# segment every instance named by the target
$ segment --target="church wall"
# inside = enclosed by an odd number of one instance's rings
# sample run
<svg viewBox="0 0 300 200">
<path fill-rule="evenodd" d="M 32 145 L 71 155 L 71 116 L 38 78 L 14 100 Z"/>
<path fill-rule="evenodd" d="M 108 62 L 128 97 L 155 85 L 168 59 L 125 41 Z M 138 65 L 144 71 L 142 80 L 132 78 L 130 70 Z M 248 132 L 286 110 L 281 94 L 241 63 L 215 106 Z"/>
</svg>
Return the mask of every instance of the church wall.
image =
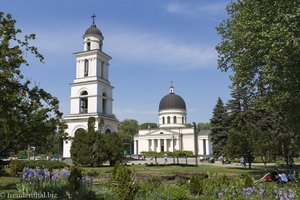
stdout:
<svg viewBox="0 0 300 200">
<path fill-rule="evenodd" d="M 194 135 L 190 135 L 191 134 L 187 135 L 183 135 L 182 138 L 182 150 L 185 150 L 194 152 Z"/>
</svg>

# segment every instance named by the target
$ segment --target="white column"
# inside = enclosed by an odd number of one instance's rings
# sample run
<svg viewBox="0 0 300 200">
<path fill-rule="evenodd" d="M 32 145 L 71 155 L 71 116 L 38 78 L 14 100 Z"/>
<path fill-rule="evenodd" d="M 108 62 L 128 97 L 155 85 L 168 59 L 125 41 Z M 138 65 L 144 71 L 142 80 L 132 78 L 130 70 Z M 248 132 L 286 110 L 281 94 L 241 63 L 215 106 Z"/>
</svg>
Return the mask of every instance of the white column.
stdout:
<svg viewBox="0 0 300 200">
<path fill-rule="evenodd" d="M 210 146 L 208 139 L 206 141 L 206 151 L 207 155 L 210 155 L 210 150 L 209 146 Z"/>
<path fill-rule="evenodd" d="M 148 139 L 148 146 L 147 151 L 149 152 L 151 149 L 151 141 L 152 140 Z"/>
<path fill-rule="evenodd" d="M 155 151 L 155 140 L 153 138 L 151 141 L 151 151 Z"/>
<path fill-rule="evenodd" d="M 161 143 L 160 139 L 157 139 L 157 152 L 161 152 Z"/>
<path fill-rule="evenodd" d="M 165 152 L 168 151 L 168 142 L 167 144 L 168 140 L 166 139 L 164 139 L 164 150 Z"/>
<path fill-rule="evenodd" d="M 137 152 L 137 143 L 135 139 L 134 141 L 134 153 L 136 156 Z"/>
<path fill-rule="evenodd" d="M 173 152 L 173 139 L 174 138 L 170 139 L 170 152 Z"/>
<path fill-rule="evenodd" d="M 179 150 L 179 139 L 178 138 L 176 139 L 175 137 L 174 141 L 176 145 L 175 146 L 175 150 Z"/>
</svg>

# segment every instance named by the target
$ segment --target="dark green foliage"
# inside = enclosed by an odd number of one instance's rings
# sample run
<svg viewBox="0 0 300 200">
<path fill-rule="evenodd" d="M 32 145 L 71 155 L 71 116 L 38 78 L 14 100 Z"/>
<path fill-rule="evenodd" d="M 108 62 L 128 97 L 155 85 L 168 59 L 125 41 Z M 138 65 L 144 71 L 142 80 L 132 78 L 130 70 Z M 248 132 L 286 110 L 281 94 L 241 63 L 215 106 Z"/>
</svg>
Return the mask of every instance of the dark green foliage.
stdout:
<svg viewBox="0 0 300 200">
<path fill-rule="evenodd" d="M 188 197 L 188 190 L 186 188 L 177 186 L 176 185 L 174 186 L 170 186 L 165 188 L 163 192 L 163 195 L 165 199 L 180 200 L 186 200 L 190 199 Z"/>
<path fill-rule="evenodd" d="M 153 176 L 151 176 L 147 178 L 146 183 L 148 186 L 148 190 L 153 190 L 161 186 L 162 182 L 161 178 L 159 177 Z"/>
<path fill-rule="evenodd" d="M 201 130 L 211 130 L 212 126 L 211 127 L 211 123 L 198 123 L 197 126 L 198 129 Z"/>
<path fill-rule="evenodd" d="M 103 140 L 104 141 L 103 144 L 102 143 L 106 156 L 106 160 L 108 160 L 109 161 L 111 166 L 113 166 L 118 162 L 122 162 L 122 161 L 124 157 L 124 149 L 123 144 L 118 134 L 114 132 L 114 133 L 109 134 L 105 134 Z"/>
<path fill-rule="evenodd" d="M 211 133 L 210 137 L 212 144 L 213 151 L 215 155 L 215 156 L 219 156 L 223 154 L 224 154 L 224 148 L 226 144 L 227 140 L 227 119 L 227 112 L 225 107 L 221 98 L 219 97 L 217 102 L 213 111 L 213 115 L 210 121 L 211 127 Z"/>
<path fill-rule="evenodd" d="M 30 168 L 43 167 L 49 169 L 51 172 L 54 169 L 61 169 L 65 167 L 69 167 L 68 166 L 66 163 L 58 161 L 50 161 L 42 160 L 39 160 L 35 161 L 25 161 L 25 166 Z"/>
<path fill-rule="evenodd" d="M 62 114 L 59 110 L 59 101 L 49 93 L 37 86 L 31 86 L 31 82 L 28 80 L 25 81 L 21 72 L 21 68 L 29 65 L 24 57 L 28 53 L 34 56 L 42 62 L 44 58 L 37 50 L 35 46 L 30 46 L 29 42 L 35 39 L 35 34 L 25 35 L 24 39 L 19 39 L 18 36 L 22 31 L 15 27 L 16 22 L 9 13 L 6 15 L 2 12 L 0 12 L 0 97 L 0 158 L 9 154 L 9 152 L 16 152 L 21 149 L 26 149 L 28 145 L 35 146 L 37 151 L 42 151 L 47 140 L 47 136 L 58 134 L 62 136 L 64 127 L 60 119 Z"/>
<path fill-rule="evenodd" d="M 116 161 L 122 161 L 124 156 L 123 154 L 124 150 L 123 144 L 118 134 L 116 133 L 103 134 L 99 131 L 95 131 L 95 118 L 90 117 L 88 121 L 88 130 L 80 129 L 77 130 L 73 139 L 71 150 L 71 157 L 75 165 L 90 166 L 98 166 L 107 161 L 109 161 L 111 166 L 115 165 Z"/>
<path fill-rule="evenodd" d="M 133 136 L 137 133 L 138 133 L 139 126 L 137 121 L 132 119 L 125 119 L 119 124 L 118 129 L 118 133 L 121 140 L 127 139 L 128 140 L 133 140 Z"/>
<path fill-rule="evenodd" d="M 83 129 L 78 129 L 75 133 L 75 135 L 72 142 L 71 151 L 70 149 L 71 155 L 72 161 L 73 161 L 75 165 L 91 166 L 93 165 L 92 152 L 92 141 L 89 137 L 88 133 Z"/>
<path fill-rule="evenodd" d="M 242 175 L 241 177 L 243 181 L 243 188 L 247 188 L 255 186 L 254 185 L 253 179 L 248 175 Z"/>
<path fill-rule="evenodd" d="M 82 174 L 81 170 L 77 167 L 76 166 L 72 166 L 71 168 L 69 178 L 68 176 L 69 189 L 72 195 L 74 196 L 76 191 L 78 191 L 80 189 L 82 180 Z"/>
<path fill-rule="evenodd" d="M 204 177 L 202 176 L 192 176 L 190 180 L 189 189 L 190 193 L 194 195 L 201 195 L 203 194 L 204 184 Z"/>
<path fill-rule="evenodd" d="M 132 176 L 132 173 L 128 168 L 121 164 L 117 164 L 119 165 L 115 165 L 112 176 L 112 180 L 115 182 L 116 192 L 118 193 L 119 197 L 119 199 L 124 200 L 132 200 L 134 197 L 137 190 L 138 189 Z"/>
<path fill-rule="evenodd" d="M 144 123 L 140 125 L 139 124 L 139 129 L 150 129 L 148 128 L 153 129 L 159 128 L 157 127 L 159 126 L 155 123 Z"/>
<path fill-rule="evenodd" d="M 10 174 L 13 176 L 17 176 L 15 175 L 19 172 L 22 172 L 25 166 L 25 161 L 17 160 L 12 160 L 10 163 L 9 167 L 10 169 Z"/>
<path fill-rule="evenodd" d="M 181 178 L 183 177 L 176 176 L 175 181 L 176 181 L 176 185 L 180 187 L 181 186 L 186 185 L 188 182 L 189 181 L 185 178 Z"/>
<path fill-rule="evenodd" d="M 229 18 L 221 23 L 217 28 L 218 33 L 223 39 L 216 48 L 219 54 L 218 61 L 219 69 L 231 72 L 232 87 L 236 92 L 248 97 L 231 103 L 232 107 L 243 112 L 233 114 L 233 119 L 239 119 L 231 121 L 237 131 L 247 133 L 246 129 L 250 130 L 254 130 L 259 134 L 264 136 L 255 139 L 261 144 L 268 143 L 265 145 L 255 145 L 255 149 L 258 149 L 257 155 L 261 156 L 265 162 L 273 156 L 280 155 L 287 161 L 288 156 L 293 156 L 299 153 L 299 145 L 300 136 L 299 132 L 300 108 L 300 72 L 299 68 L 300 62 L 300 41 L 299 33 L 300 31 L 299 11 L 300 2 L 296 0 L 284 1 L 286 0 L 272 1 L 241 0 L 230 3 L 227 7 Z M 278 152 L 271 151 L 263 152 L 271 147 L 278 150 Z M 269 143 L 271 137 L 276 143 Z M 243 131 L 241 127 L 249 126 Z"/>
<path fill-rule="evenodd" d="M 34 161 L 18 160 L 12 160 L 9 166 L 11 175 L 14 176 L 15 176 L 17 172 L 22 172 L 24 168 L 24 167 L 28 167 L 34 169 L 37 167 L 41 167 L 49 169 L 51 171 L 54 169 L 60 169 L 68 166 L 66 163 L 58 161 L 54 161 L 38 160 Z"/>
</svg>

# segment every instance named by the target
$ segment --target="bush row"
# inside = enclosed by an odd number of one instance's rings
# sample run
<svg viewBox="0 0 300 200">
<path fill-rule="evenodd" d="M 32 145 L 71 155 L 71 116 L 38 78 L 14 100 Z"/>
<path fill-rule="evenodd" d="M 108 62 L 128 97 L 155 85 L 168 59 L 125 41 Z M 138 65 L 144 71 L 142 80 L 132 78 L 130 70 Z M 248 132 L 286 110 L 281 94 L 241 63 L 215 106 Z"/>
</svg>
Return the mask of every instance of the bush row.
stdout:
<svg viewBox="0 0 300 200">
<path fill-rule="evenodd" d="M 157 156 L 158 157 L 162 157 L 166 155 L 168 156 L 183 157 L 193 157 L 194 155 L 192 151 L 182 151 L 178 150 L 173 153 L 174 152 L 157 152 L 153 151 L 145 152 L 141 152 L 141 154 L 145 155 L 147 157 L 153 157 Z"/>
<path fill-rule="evenodd" d="M 9 167 L 10 169 L 10 173 L 12 176 L 16 176 L 18 172 L 22 172 L 23 168 L 26 167 L 32 168 L 41 167 L 49 169 L 51 171 L 54 169 L 60 169 L 68 166 L 66 163 L 58 161 L 54 161 L 40 160 L 32 161 L 16 160 L 12 160 L 10 163 Z"/>
</svg>

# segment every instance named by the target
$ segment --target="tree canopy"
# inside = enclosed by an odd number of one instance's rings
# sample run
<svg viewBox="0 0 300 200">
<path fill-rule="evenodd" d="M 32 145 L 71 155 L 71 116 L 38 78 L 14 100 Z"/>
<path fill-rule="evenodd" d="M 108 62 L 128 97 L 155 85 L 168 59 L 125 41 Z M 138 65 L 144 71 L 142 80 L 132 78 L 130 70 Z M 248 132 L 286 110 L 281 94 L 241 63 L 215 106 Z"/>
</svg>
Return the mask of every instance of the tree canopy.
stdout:
<svg viewBox="0 0 300 200">
<path fill-rule="evenodd" d="M 227 107 L 228 111 L 228 139 L 226 147 L 228 153 L 235 157 L 243 155 L 250 159 L 252 155 L 261 156 L 265 161 L 274 156 L 283 156 L 286 161 L 288 157 L 299 153 L 299 146 L 296 145 L 300 139 L 299 130 L 300 126 L 299 122 L 300 118 L 300 59 L 299 55 L 300 51 L 300 1 L 296 0 L 287 1 L 283 0 L 274 1 L 268 0 L 240 0 L 230 3 L 227 7 L 228 19 L 224 20 L 217 28 L 217 32 L 221 37 L 221 41 L 216 48 L 218 52 L 218 66 L 221 71 L 231 72 L 230 78 L 232 82 L 232 98 L 228 103 Z"/>
<path fill-rule="evenodd" d="M 37 150 L 42 148 L 46 142 L 49 135 L 53 135 L 58 133 L 63 134 L 64 125 L 60 121 L 62 114 L 59 110 L 59 101 L 49 93 L 37 86 L 31 86 L 30 80 L 25 80 L 21 72 L 21 67 L 30 66 L 24 56 L 28 53 L 36 57 L 39 61 L 43 62 L 44 58 L 38 51 L 36 47 L 30 45 L 30 41 L 35 39 L 35 34 L 25 35 L 23 39 L 19 39 L 18 36 L 22 30 L 15 28 L 16 20 L 13 19 L 11 14 L 5 14 L 0 12 L 0 97 L 0 156 L 4 156 L 21 149 L 25 149 L 29 145 L 37 147 Z"/>
</svg>

